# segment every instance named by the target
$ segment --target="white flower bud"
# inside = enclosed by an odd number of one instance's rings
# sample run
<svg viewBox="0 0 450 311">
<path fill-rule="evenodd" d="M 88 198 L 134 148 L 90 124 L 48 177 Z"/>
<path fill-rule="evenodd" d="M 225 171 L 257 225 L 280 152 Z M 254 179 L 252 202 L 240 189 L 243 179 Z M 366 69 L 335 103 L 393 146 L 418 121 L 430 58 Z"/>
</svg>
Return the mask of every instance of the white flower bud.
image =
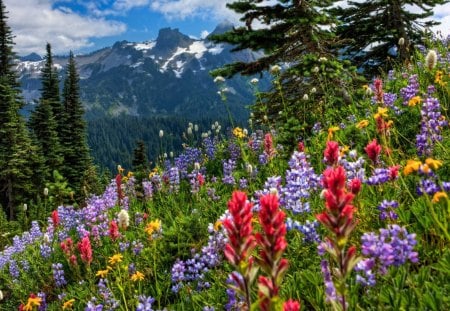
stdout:
<svg viewBox="0 0 450 311">
<path fill-rule="evenodd" d="M 429 70 L 431 70 L 436 66 L 437 62 L 437 55 L 436 51 L 432 50 L 430 50 L 427 54 L 425 60 L 425 62 Z"/>
<path fill-rule="evenodd" d="M 273 187 L 269 189 L 270 194 L 278 195 L 278 190 L 275 188 Z"/>
<path fill-rule="evenodd" d="M 243 130 L 243 133 L 246 137 L 248 135 L 248 131 L 245 127 Z"/>
<path fill-rule="evenodd" d="M 270 68 L 270 73 L 273 74 L 279 74 L 281 70 L 281 67 L 279 65 L 275 65 Z"/>
<path fill-rule="evenodd" d="M 129 215 L 128 211 L 121 209 L 121 210 L 118 215 L 118 224 L 120 228 L 126 229 L 129 225 L 130 218 Z"/>
<path fill-rule="evenodd" d="M 197 162 L 195 162 L 194 165 L 194 169 L 198 171 L 199 169 L 200 171 L 200 167 L 201 168 L 199 163 Z"/>
<path fill-rule="evenodd" d="M 168 154 L 167 153 L 163 153 L 163 157 L 165 160 L 168 156 Z"/>
<path fill-rule="evenodd" d="M 318 90 L 314 87 L 313 87 L 310 92 L 312 94 L 316 93 L 317 91 Z"/>
<path fill-rule="evenodd" d="M 170 158 L 173 158 L 174 156 L 174 154 L 172 150 L 169 154 Z"/>
<path fill-rule="evenodd" d="M 258 84 L 259 80 L 256 78 L 252 78 L 254 79 L 251 79 L 250 83 L 254 85 Z"/>
<path fill-rule="evenodd" d="M 303 99 L 305 101 L 309 100 L 309 98 L 308 94 L 304 94 Z"/>
<path fill-rule="evenodd" d="M 187 133 L 188 135 L 192 135 L 193 133 L 192 128 L 190 127 L 187 128 Z"/>
<path fill-rule="evenodd" d="M 164 135 L 164 132 L 165 131 L 161 130 L 159 132 L 159 136 L 161 139 Z"/>
<path fill-rule="evenodd" d="M 0 301 L 3 300 L 4 296 L 3 297 L 3 293 L 0 289 Z"/>
<path fill-rule="evenodd" d="M 197 124 L 195 124 L 194 127 L 194 131 L 197 132 L 198 132 L 199 128 Z"/>
<path fill-rule="evenodd" d="M 403 46 L 405 44 L 405 40 L 402 36 L 398 41 L 398 45 L 401 46 Z"/>
<path fill-rule="evenodd" d="M 248 163 L 246 166 L 246 169 L 247 173 L 251 175 L 253 173 L 253 169 L 252 165 Z"/>
<path fill-rule="evenodd" d="M 28 206 L 27 205 L 25 202 L 23 205 L 23 211 L 27 211 Z"/>
<path fill-rule="evenodd" d="M 315 66 L 312 70 L 313 73 L 318 73 L 320 69 L 319 68 L 318 66 Z"/>
<path fill-rule="evenodd" d="M 50 244 L 51 239 L 50 241 L 50 237 L 48 233 L 45 233 L 43 236 L 43 241 L 48 244 L 49 242 Z"/>
<path fill-rule="evenodd" d="M 44 189 L 43 195 L 44 193 L 44 196 L 48 196 L 49 190 L 46 186 Z"/>
<path fill-rule="evenodd" d="M 323 63 L 327 61 L 328 59 L 325 57 L 320 57 L 319 60 L 319 62 Z"/>
</svg>

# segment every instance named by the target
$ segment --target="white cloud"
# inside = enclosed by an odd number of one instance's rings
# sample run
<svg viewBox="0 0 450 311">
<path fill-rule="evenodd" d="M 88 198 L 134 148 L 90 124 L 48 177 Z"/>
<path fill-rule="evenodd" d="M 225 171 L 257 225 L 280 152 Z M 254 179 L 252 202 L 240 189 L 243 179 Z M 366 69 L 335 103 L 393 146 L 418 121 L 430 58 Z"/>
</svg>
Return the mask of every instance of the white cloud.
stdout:
<svg viewBox="0 0 450 311">
<path fill-rule="evenodd" d="M 115 0 L 113 7 L 115 10 L 119 10 L 128 11 L 136 7 L 143 7 L 149 5 L 150 1 L 151 0 L 117 0 L 116 2 Z"/>
<path fill-rule="evenodd" d="M 153 0 L 150 6 L 152 10 L 163 14 L 168 20 L 179 19 L 183 20 L 183 19 L 195 17 L 202 18 L 213 18 L 219 20 L 227 19 L 234 22 L 237 22 L 239 18 L 234 12 L 226 7 L 227 2 L 228 3 L 234 2 L 234 0 L 207 0 L 209 1 L 201 0 Z"/>
<path fill-rule="evenodd" d="M 203 39 L 204 39 L 210 34 L 209 31 L 205 30 L 204 29 L 201 33 L 200 38 Z"/>
<path fill-rule="evenodd" d="M 121 34 L 126 31 L 126 25 L 122 23 L 97 17 L 82 16 L 67 8 L 58 9 L 52 8 L 52 0 L 4 0 L 8 13 L 8 23 L 12 29 L 14 35 L 15 51 L 22 55 L 33 52 L 44 53 L 46 41 L 50 43 L 54 53 L 68 53 L 69 50 L 77 50 L 94 45 L 89 39 L 103 37 Z"/>
</svg>

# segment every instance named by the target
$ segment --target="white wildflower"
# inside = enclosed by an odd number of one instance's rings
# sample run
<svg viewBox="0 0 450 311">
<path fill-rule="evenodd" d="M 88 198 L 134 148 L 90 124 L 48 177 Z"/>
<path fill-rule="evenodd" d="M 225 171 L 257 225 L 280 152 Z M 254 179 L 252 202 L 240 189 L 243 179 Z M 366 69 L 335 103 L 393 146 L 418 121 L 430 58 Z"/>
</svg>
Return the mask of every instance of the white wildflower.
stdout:
<svg viewBox="0 0 450 311">
<path fill-rule="evenodd" d="M 118 214 L 118 224 L 120 228 L 126 229 L 129 225 L 130 219 L 128 211 L 121 209 L 121 210 Z"/>
<path fill-rule="evenodd" d="M 427 54 L 425 60 L 425 62 L 429 70 L 431 70 L 436 66 L 437 62 L 437 55 L 436 51 L 432 50 L 430 50 Z"/>
</svg>

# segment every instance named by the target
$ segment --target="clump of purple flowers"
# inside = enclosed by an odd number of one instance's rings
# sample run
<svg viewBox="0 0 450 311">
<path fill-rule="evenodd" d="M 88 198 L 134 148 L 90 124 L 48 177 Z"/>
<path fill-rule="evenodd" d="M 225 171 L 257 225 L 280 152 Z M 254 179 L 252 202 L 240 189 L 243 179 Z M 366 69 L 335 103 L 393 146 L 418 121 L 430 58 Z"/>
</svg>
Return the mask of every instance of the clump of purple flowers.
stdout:
<svg viewBox="0 0 450 311">
<path fill-rule="evenodd" d="M 379 212 L 380 210 L 380 214 L 379 216 L 381 220 L 385 220 L 387 219 L 394 220 L 398 218 L 398 214 L 394 211 L 397 207 L 398 209 L 399 203 L 396 201 L 391 201 L 383 200 L 379 206 L 378 207 Z"/>
<path fill-rule="evenodd" d="M 208 228 L 210 235 L 208 239 L 208 244 L 202 248 L 200 253 L 193 251 L 193 257 L 185 261 L 180 260 L 178 259 L 173 266 L 171 271 L 172 275 L 172 291 L 176 293 L 180 291 L 181 288 L 183 288 L 185 283 L 197 282 L 197 289 L 199 290 L 210 287 L 209 283 L 204 281 L 206 271 L 207 272 L 221 263 L 222 259 L 221 254 L 226 242 L 226 237 L 223 230 L 215 230 L 211 223 Z"/>
<path fill-rule="evenodd" d="M 418 253 L 414 251 L 414 247 L 417 243 L 415 234 L 409 234 L 405 228 L 397 225 L 389 225 L 387 229 L 380 229 L 380 234 L 378 235 L 372 232 L 364 234 L 361 239 L 362 243 L 361 250 L 366 259 L 360 260 L 354 269 L 359 272 L 356 281 L 366 286 L 375 286 L 377 273 L 383 275 L 387 273 L 389 267 L 393 266 L 397 267 L 409 261 L 413 263 L 418 263 Z"/>
<path fill-rule="evenodd" d="M 418 94 L 419 90 L 418 74 L 415 74 L 410 76 L 408 81 L 408 85 L 400 90 L 400 93 L 403 98 L 403 103 L 404 105 L 408 105 L 409 100 L 411 99 Z"/>
<path fill-rule="evenodd" d="M 286 171 L 286 185 L 281 189 L 280 204 L 286 209 L 291 211 L 295 214 L 300 213 L 305 213 L 310 211 L 309 200 L 311 191 L 317 190 L 319 183 L 319 177 L 315 174 L 314 170 L 310 165 L 308 161 L 308 156 L 303 152 L 294 151 L 289 163 L 290 170 Z"/>
<path fill-rule="evenodd" d="M 435 98 L 431 97 L 427 97 L 422 106 L 421 113 L 421 126 L 420 133 L 416 137 L 416 144 L 417 152 L 419 156 L 432 156 L 433 147 L 436 143 L 442 141 L 441 129 L 449 124 L 441 114 L 441 110 L 439 100 Z"/>
<path fill-rule="evenodd" d="M 148 297 L 141 295 L 138 298 L 139 302 L 136 308 L 136 311 L 153 311 L 152 306 L 152 305 L 155 301 L 155 299 L 151 297 Z"/>
<path fill-rule="evenodd" d="M 61 263 L 55 263 L 53 264 L 52 265 L 52 270 L 53 276 L 55 283 L 56 287 L 62 287 L 66 285 L 67 283 L 66 279 L 65 281 L 63 266 Z"/>
<path fill-rule="evenodd" d="M 236 162 L 231 159 L 228 160 L 223 162 L 223 175 L 222 182 L 225 184 L 230 185 L 234 185 L 236 182 L 234 176 L 232 175 L 233 171 L 236 167 Z"/>
</svg>

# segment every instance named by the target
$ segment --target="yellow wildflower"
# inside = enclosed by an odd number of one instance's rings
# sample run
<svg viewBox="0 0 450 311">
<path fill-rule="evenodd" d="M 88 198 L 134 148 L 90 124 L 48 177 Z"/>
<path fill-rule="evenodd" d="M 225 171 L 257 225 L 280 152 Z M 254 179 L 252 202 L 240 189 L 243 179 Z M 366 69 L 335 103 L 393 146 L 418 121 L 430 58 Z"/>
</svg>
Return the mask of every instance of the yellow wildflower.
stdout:
<svg viewBox="0 0 450 311">
<path fill-rule="evenodd" d="M 244 132 L 240 127 L 237 127 L 233 129 L 233 135 L 237 138 L 243 138 L 245 137 L 245 133 Z"/>
<path fill-rule="evenodd" d="M 445 83 L 442 79 L 444 75 L 443 71 L 439 70 L 436 72 L 435 79 L 435 83 L 439 84 L 439 85 L 444 86 L 448 83 L 446 81 Z"/>
<path fill-rule="evenodd" d="M 349 146 L 348 145 L 344 145 L 341 149 L 340 152 L 340 156 L 343 157 L 348 150 L 350 150 Z"/>
<path fill-rule="evenodd" d="M 72 309 L 73 305 L 73 304 L 75 301 L 75 299 L 71 299 L 63 303 L 63 310 L 68 309 L 68 308 Z"/>
<path fill-rule="evenodd" d="M 380 117 L 384 118 L 388 117 L 387 110 L 388 112 L 388 109 L 384 107 L 378 107 L 378 110 L 376 114 L 374 114 L 374 119 L 378 119 Z"/>
<path fill-rule="evenodd" d="M 434 194 L 432 199 L 432 203 L 437 203 L 442 199 L 448 199 L 448 195 L 444 192 L 443 191 L 439 191 Z"/>
<path fill-rule="evenodd" d="M 421 103 L 422 99 L 420 96 L 415 96 L 411 98 L 408 102 L 408 106 L 412 107 L 416 106 L 416 105 Z"/>
<path fill-rule="evenodd" d="M 113 255 L 113 256 L 109 258 L 108 262 L 112 265 L 116 264 L 117 263 L 122 262 L 123 256 L 120 254 L 117 254 Z"/>
<path fill-rule="evenodd" d="M 24 311 L 32 311 L 36 305 L 37 308 L 38 307 L 39 307 L 42 301 L 42 298 L 32 295 L 34 297 L 29 297 L 27 303 L 23 308 Z"/>
<path fill-rule="evenodd" d="M 121 166 L 122 165 L 118 165 L 117 168 L 119 174 L 122 174 L 124 170 Z"/>
<path fill-rule="evenodd" d="M 146 226 L 145 231 L 150 237 L 155 231 L 159 231 L 161 227 L 161 220 L 157 219 L 156 220 L 149 222 Z"/>
<path fill-rule="evenodd" d="M 361 120 L 361 121 L 357 123 L 356 127 L 360 129 L 367 127 L 369 125 L 369 121 L 367 120 Z"/>
<path fill-rule="evenodd" d="M 333 137 L 334 133 L 340 129 L 341 128 L 334 126 L 336 127 L 331 127 L 328 129 L 328 133 L 327 140 L 330 141 Z"/>
<path fill-rule="evenodd" d="M 223 222 L 221 220 L 217 220 L 214 225 L 214 231 L 218 231 L 221 226 L 222 226 Z"/>
<path fill-rule="evenodd" d="M 137 273 L 135 273 L 131 276 L 131 280 L 135 282 L 138 281 L 144 280 L 144 274 L 138 271 L 135 272 Z"/>
<path fill-rule="evenodd" d="M 422 164 L 421 161 L 413 160 L 408 160 L 403 172 L 405 176 L 406 176 L 414 172 L 418 171 Z"/>
<path fill-rule="evenodd" d="M 440 168 L 443 164 L 442 161 L 433 159 L 431 158 L 427 158 L 425 161 L 425 162 L 431 169 L 436 170 Z"/>
<path fill-rule="evenodd" d="M 131 171 L 130 171 L 127 173 L 127 177 L 130 178 L 135 174 Z"/>
<path fill-rule="evenodd" d="M 96 276 L 99 276 L 101 278 L 105 278 L 109 271 L 109 269 L 104 269 L 106 270 L 99 270 L 96 274 Z"/>
</svg>

